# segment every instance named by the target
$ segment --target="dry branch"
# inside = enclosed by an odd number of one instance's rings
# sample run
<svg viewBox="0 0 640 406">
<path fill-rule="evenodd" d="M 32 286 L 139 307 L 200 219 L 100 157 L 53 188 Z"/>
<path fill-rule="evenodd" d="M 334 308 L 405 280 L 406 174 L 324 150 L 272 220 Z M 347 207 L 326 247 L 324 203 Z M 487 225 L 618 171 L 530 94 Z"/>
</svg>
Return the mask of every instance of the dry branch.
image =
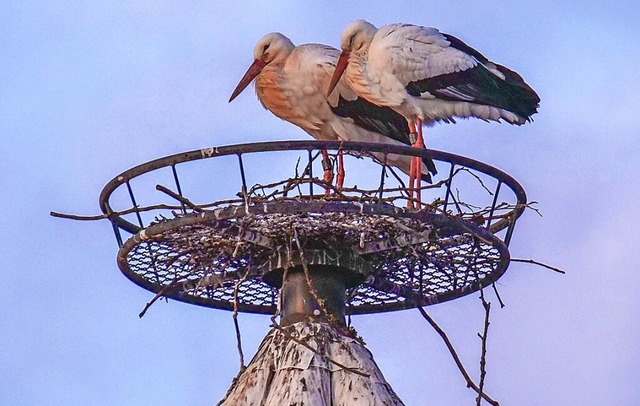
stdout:
<svg viewBox="0 0 640 406">
<path fill-rule="evenodd" d="M 175 199 L 197 212 L 202 212 L 203 208 L 193 203 L 188 199 L 172 191 L 163 185 L 157 184 L 156 186 L 156 190 L 160 191 L 170 196 Z"/>
<path fill-rule="evenodd" d="M 163 296 L 165 292 L 176 285 L 182 278 L 178 277 L 176 277 L 176 278 L 166 285 L 159 291 L 156 294 L 152 299 L 152 300 L 147 303 L 143 309 L 139 314 L 139 318 L 141 318 L 145 315 L 147 311 L 159 298 Z"/>
<path fill-rule="evenodd" d="M 477 406 L 480 406 L 482 398 L 484 386 L 486 375 L 486 363 L 487 341 L 489 324 L 490 303 L 485 300 L 483 290 L 480 290 L 480 297 L 483 307 L 485 311 L 484 328 L 483 333 L 478 335 L 481 340 L 480 376 L 480 379 L 478 387 L 479 391 L 478 390 L 479 394 L 477 398 Z"/>
<path fill-rule="evenodd" d="M 564 274 L 567 273 L 563 270 L 559 268 L 531 259 L 530 259 L 511 258 L 510 262 L 518 262 L 534 264 L 551 270 L 558 273 Z"/>
<path fill-rule="evenodd" d="M 499 403 L 481 391 L 479 387 L 474 383 L 464 367 L 456 351 L 445 332 L 440 327 L 427 313 L 422 307 L 417 307 L 417 308 L 421 314 L 442 338 L 450 352 L 455 362 L 466 381 L 467 387 L 471 388 L 489 403 L 494 406 L 499 406 Z"/>
<path fill-rule="evenodd" d="M 246 281 L 250 273 L 251 269 L 251 264 L 249 264 L 245 273 L 241 279 L 235 284 L 234 289 L 234 308 L 232 317 L 233 317 L 235 331 L 236 333 L 237 347 L 239 355 L 240 361 L 240 372 L 244 371 L 246 367 L 244 361 L 244 356 L 242 348 L 242 341 L 241 334 L 239 326 L 238 317 L 238 295 L 239 287 L 242 283 Z"/>
</svg>

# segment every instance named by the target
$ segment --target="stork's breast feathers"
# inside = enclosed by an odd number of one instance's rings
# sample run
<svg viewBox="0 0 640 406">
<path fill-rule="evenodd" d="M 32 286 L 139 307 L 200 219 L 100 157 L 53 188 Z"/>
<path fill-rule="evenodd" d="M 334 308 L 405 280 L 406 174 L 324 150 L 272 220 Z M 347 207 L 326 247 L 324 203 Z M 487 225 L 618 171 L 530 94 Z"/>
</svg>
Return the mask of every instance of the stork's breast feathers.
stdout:
<svg viewBox="0 0 640 406">
<path fill-rule="evenodd" d="M 291 110 L 291 105 L 285 92 L 281 85 L 281 79 L 277 70 L 266 68 L 256 78 L 255 83 L 256 93 L 260 101 L 265 108 L 271 111 L 276 115 L 282 118 L 287 112 Z"/>
</svg>

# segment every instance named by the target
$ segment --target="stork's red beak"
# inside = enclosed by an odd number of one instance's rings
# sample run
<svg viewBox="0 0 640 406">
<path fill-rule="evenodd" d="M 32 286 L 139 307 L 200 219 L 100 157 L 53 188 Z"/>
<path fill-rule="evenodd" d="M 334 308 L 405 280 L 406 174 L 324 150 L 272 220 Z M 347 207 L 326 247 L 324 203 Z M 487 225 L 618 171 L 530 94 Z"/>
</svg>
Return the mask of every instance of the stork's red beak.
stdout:
<svg viewBox="0 0 640 406">
<path fill-rule="evenodd" d="M 341 53 L 339 58 L 337 62 L 335 70 L 330 82 L 328 90 L 326 96 L 328 97 L 332 92 L 340 79 L 346 68 L 348 64 L 349 56 L 349 51 L 343 50 Z"/>
<path fill-rule="evenodd" d="M 229 99 L 229 102 L 236 98 L 261 71 L 266 64 L 263 59 L 256 59 L 248 69 L 237 85 Z"/>
</svg>

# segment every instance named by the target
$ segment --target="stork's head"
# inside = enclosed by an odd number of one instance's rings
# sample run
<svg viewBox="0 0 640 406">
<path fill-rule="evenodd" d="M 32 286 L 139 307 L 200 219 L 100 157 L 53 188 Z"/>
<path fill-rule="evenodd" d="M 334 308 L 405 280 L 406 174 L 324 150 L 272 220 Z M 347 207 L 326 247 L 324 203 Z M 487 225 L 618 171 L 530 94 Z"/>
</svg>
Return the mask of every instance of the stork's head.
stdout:
<svg viewBox="0 0 640 406">
<path fill-rule="evenodd" d="M 365 20 L 355 20 L 346 27 L 343 31 L 340 38 L 340 43 L 342 51 L 339 58 L 333 75 L 331 79 L 327 94 L 328 97 L 335 87 L 348 66 L 349 58 L 352 53 L 360 53 L 368 51 L 369 46 L 374 36 L 378 29 L 370 23 Z"/>
<path fill-rule="evenodd" d="M 375 34 L 378 30 L 375 26 L 365 20 L 355 20 L 346 27 L 343 31 L 340 38 L 340 45 L 343 52 L 356 52 L 368 49 Z"/>
<path fill-rule="evenodd" d="M 295 47 L 291 41 L 285 36 L 280 33 L 274 32 L 266 35 L 259 40 L 254 49 L 254 61 L 245 73 L 234 90 L 228 102 L 230 102 L 245 89 L 248 85 L 268 64 L 284 62 Z"/>
<path fill-rule="evenodd" d="M 265 65 L 274 62 L 285 60 L 295 47 L 289 38 L 278 32 L 274 32 L 266 35 L 258 41 L 254 49 L 254 58 L 257 60 L 262 60 Z"/>
</svg>

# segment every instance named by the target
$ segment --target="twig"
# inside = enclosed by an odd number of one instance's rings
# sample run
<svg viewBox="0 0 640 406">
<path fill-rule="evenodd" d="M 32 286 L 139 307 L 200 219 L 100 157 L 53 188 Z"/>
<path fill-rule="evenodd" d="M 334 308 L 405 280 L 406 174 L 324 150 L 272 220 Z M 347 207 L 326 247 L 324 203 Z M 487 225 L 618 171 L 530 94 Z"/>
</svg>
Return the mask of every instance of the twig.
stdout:
<svg viewBox="0 0 640 406">
<path fill-rule="evenodd" d="M 495 293 L 501 307 L 502 308 L 506 307 L 500 296 L 496 286 L 496 285 L 495 281 L 492 285 L 494 292 Z"/>
<path fill-rule="evenodd" d="M 138 207 L 134 207 L 119 211 L 113 211 L 109 213 L 97 215 L 77 215 L 62 213 L 51 211 L 50 215 L 54 217 L 74 220 L 89 221 L 108 219 L 113 216 L 120 216 L 137 212 L 143 212 L 155 210 L 182 210 L 181 206 L 162 204 L 155 205 Z M 229 199 L 227 200 L 219 201 L 212 203 L 197 206 L 201 209 L 204 209 L 225 204 L 229 204 L 243 202 L 239 199 Z"/>
<path fill-rule="evenodd" d="M 49 214 L 54 217 L 74 220 L 89 221 L 108 219 L 113 216 L 120 216 L 137 212 L 143 212 L 155 210 L 177 210 L 182 209 L 182 206 L 163 204 L 158 204 L 156 205 L 134 207 L 119 211 L 113 211 L 109 213 L 97 215 L 79 215 L 69 214 L 52 211 Z M 221 200 L 216 202 L 199 205 L 194 204 L 187 199 L 176 194 L 160 185 L 155 186 L 157 187 L 164 188 L 162 191 L 170 195 L 180 201 L 194 210 L 199 212 L 205 209 L 226 204 L 230 204 L 242 202 L 242 199 L 233 199 Z"/>
<path fill-rule="evenodd" d="M 516 262 L 529 263 L 533 264 L 549 269 L 558 273 L 564 274 L 567 273 L 563 270 L 559 268 L 548 265 L 541 262 L 530 259 L 511 258 L 510 261 L 512 262 Z"/>
<path fill-rule="evenodd" d="M 251 259 L 248 265 L 247 270 L 242 278 L 235 284 L 234 289 L 234 305 L 233 318 L 236 335 L 238 352 L 239 352 L 240 364 L 240 373 L 246 369 L 242 347 L 241 333 L 239 328 L 238 317 L 239 308 L 238 301 L 239 286 L 245 281 L 246 281 L 250 273 L 251 269 Z"/>
<path fill-rule="evenodd" d="M 439 326 L 426 312 L 423 308 L 419 306 L 417 308 L 422 315 L 442 338 L 450 352 L 455 362 L 466 381 L 467 387 L 471 388 L 489 403 L 494 406 L 499 406 L 499 402 L 493 399 L 486 394 L 482 392 L 469 376 L 451 342 L 446 334 Z"/>
<path fill-rule="evenodd" d="M 478 175 L 474 173 L 468 168 L 459 168 L 462 170 L 468 173 L 475 178 L 490 196 L 493 196 L 493 192 L 492 192 L 487 188 L 482 180 Z"/>
<path fill-rule="evenodd" d="M 201 212 L 203 208 L 193 203 L 188 199 L 174 192 L 162 185 L 158 184 L 156 186 L 156 190 L 160 191 L 168 195 L 182 203 L 197 212 Z"/>
<path fill-rule="evenodd" d="M 155 295 L 150 302 L 147 303 L 143 309 L 139 314 L 139 318 L 142 318 L 146 313 L 149 308 L 161 297 L 162 297 L 167 290 L 173 287 L 182 280 L 186 280 L 189 276 L 193 275 L 197 270 L 197 268 L 185 276 L 176 276 L 170 283 L 166 285 L 159 291 Z M 180 258 L 188 254 L 191 254 L 193 250 L 189 249 L 182 252 L 174 256 L 164 263 L 166 266 L 170 266 Z"/>
<path fill-rule="evenodd" d="M 301 159 L 299 156 L 295 166 L 295 179 L 298 179 L 299 177 L 298 167 Z M 303 173 L 303 177 L 304 176 L 307 170 L 311 170 L 311 164 L 310 162 L 306 168 L 305 166 L 305 172 Z M 297 183 L 298 194 L 301 195 L 302 195 L 302 193 L 299 186 L 299 183 Z M 283 191 L 285 194 L 285 196 L 287 192 L 286 187 Z"/>
<path fill-rule="evenodd" d="M 530 209 L 537 213 L 540 217 L 544 217 L 543 216 L 541 212 L 538 208 L 532 206 L 535 204 L 539 204 L 538 203 L 537 201 L 532 201 L 530 202 L 525 204 L 525 207 Z"/>
<path fill-rule="evenodd" d="M 53 217 L 76 220 L 88 221 L 105 219 L 109 218 L 110 215 L 106 214 L 98 215 L 87 216 L 79 215 L 68 214 L 51 211 L 50 214 Z"/>
<path fill-rule="evenodd" d="M 481 340 L 482 344 L 481 348 L 480 369 L 479 394 L 477 398 L 477 406 L 480 406 L 482 398 L 486 374 L 486 362 L 487 342 L 489 323 L 490 306 L 491 304 L 485 300 L 483 290 L 480 290 L 480 297 L 483 306 L 485 310 L 485 317 L 484 330 L 482 335 L 478 334 Z"/>
<path fill-rule="evenodd" d="M 165 291 L 166 291 L 170 288 L 174 287 L 182 278 L 183 277 L 175 277 L 170 283 L 166 285 L 153 297 L 151 301 L 147 303 L 143 309 L 139 314 L 139 318 L 141 318 L 145 315 L 147 311 L 158 299 L 164 295 Z"/>
</svg>

